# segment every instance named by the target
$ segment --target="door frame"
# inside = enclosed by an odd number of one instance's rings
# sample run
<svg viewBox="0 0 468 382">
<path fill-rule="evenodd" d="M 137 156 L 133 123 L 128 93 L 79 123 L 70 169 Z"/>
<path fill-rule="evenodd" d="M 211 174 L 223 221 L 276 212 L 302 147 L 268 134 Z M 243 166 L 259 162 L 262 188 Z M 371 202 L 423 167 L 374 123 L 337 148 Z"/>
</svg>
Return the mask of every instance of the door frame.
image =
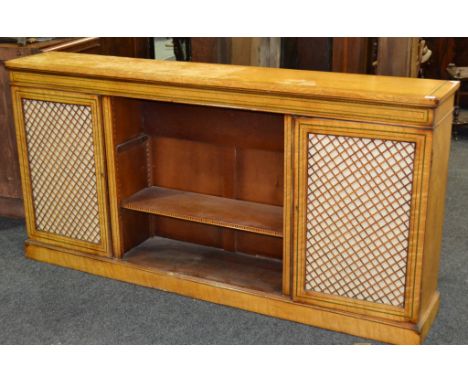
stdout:
<svg viewBox="0 0 468 382">
<path fill-rule="evenodd" d="M 295 246 L 293 250 L 292 294 L 295 301 L 344 311 L 400 321 L 410 321 L 417 322 L 419 310 L 424 233 L 428 195 L 432 142 L 431 130 L 378 124 L 331 120 L 316 118 L 296 118 L 294 122 L 295 130 L 294 144 L 295 150 L 294 166 L 295 176 L 295 199 L 293 209 L 296 213 L 294 219 L 294 240 Z M 378 139 L 411 142 L 415 142 L 415 150 L 412 195 L 411 200 L 408 257 L 406 273 L 405 292 L 405 302 L 403 308 L 389 305 L 305 290 L 306 226 L 307 168 L 308 138 L 309 133 Z"/>
</svg>

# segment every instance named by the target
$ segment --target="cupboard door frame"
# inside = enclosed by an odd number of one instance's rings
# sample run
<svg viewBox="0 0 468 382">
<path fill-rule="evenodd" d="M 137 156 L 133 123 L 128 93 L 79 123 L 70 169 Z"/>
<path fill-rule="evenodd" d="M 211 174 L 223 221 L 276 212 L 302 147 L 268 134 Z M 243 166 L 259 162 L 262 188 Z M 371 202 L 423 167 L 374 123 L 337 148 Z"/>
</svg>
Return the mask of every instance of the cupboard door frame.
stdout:
<svg viewBox="0 0 468 382">
<path fill-rule="evenodd" d="M 295 135 L 294 139 L 295 151 L 294 165 L 295 179 L 294 230 L 293 278 L 292 287 L 293 300 L 300 302 L 355 313 L 398 321 L 408 321 L 417 322 L 419 313 L 420 294 L 425 221 L 428 196 L 429 176 L 431 160 L 432 138 L 432 130 L 366 123 L 322 119 L 318 118 L 296 118 L 295 123 Z M 403 307 L 312 291 L 305 290 L 306 243 L 307 177 L 308 137 L 309 133 L 340 136 L 398 141 L 415 143 L 415 148 L 413 166 L 413 183 L 411 193 L 410 219 L 404 299 Z"/>
<path fill-rule="evenodd" d="M 105 171 L 104 144 L 103 140 L 101 106 L 99 96 L 32 88 L 12 87 L 13 105 L 18 146 L 26 221 L 28 237 L 33 240 L 69 249 L 79 250 L 85 253 L 111 257 L 108 217 L 107 194 Z M 32 189 L 31 175 L 22 99 L 87 106 L 91 109 L 91 118 L 96 181 L 96 189 L 100 235 L 100 241 L 95 243 L 37 229 Z"/>
</svg>

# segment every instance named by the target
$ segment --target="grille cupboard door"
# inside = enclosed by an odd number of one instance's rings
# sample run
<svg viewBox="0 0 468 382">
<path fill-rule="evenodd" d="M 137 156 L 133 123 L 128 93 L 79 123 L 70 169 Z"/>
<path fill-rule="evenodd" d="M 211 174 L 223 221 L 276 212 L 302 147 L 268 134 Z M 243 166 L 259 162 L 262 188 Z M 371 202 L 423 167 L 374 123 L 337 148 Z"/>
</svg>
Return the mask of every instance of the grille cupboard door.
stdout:
<svg viewBox="0 0 468 382">
<path fill-rule="evenodd" d="M 296 124 L 297 159 L 299 175 L 297 179 L 297 242 L 294 275 L 294 298 L 298 301 L 369 315 L 400 320 L 416 319 L 418 304 L 420 270 L 417 266 L 422 255 L 422 229 L 424 220 L 420 213 L 427 197 L 427 182 L 423 176 L 428 170 L 429 139 L 423 130 L 346 122 L 303 119 Z"/>
<path fill-rule="evenodd" d="M 16 122 L 19 147 L 28 234 L 31 239 L 44 242 L 93 254 L 108 255 L 108 238 L 104 175 L 104 165 L 100 110 L 97 97 L 54 92 L 14 89 Z"/>
</svg>

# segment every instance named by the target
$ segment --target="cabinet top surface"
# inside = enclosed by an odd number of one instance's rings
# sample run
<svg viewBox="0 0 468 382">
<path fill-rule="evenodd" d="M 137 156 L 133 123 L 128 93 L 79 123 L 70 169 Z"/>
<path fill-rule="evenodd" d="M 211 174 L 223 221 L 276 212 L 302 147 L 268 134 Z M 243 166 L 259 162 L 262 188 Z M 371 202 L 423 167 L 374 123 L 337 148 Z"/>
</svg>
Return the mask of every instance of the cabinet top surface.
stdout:
<svg viewBox="0 0 468 382">
<path fill-rule="evenodd" d="M 160 84 L 183 87 L 195 87 L 219 90 L 248 92 L 285 95 L 297 97 L 336 99 L 429 107 L 434 107 L 458 88 L 458 82 L 398 77 L 338 73 L 231 65 L 184 62 L 164 61 L 72 53 L 48 52 L 7 61 L 6 65 L 9 69 L 79 77 L 85 77 L 110 80 L 139 82 Z"/>
</svg>

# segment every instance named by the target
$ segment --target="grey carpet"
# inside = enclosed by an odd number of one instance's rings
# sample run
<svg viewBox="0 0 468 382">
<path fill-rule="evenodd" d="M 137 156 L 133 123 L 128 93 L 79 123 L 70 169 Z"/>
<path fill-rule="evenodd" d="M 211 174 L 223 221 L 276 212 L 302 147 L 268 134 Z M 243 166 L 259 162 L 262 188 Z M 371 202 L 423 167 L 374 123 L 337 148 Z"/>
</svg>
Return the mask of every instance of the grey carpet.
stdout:
<svg viewBox="0 0 468 382">
<path fill-rule="evenodd" d="M 26 237 L 23 220 L 0 218 L 0 344 L 339 344 L 372 343 L 368 340 L 277 319 L 124 283 L 25 259 L 23 255 L 23 242 Z M 452 144 L 440 277 L 441 309 L 425 344 L 468 344 L 467 316 L 468 310 L 468 139 L 462 137 Z"/>
</svg>

